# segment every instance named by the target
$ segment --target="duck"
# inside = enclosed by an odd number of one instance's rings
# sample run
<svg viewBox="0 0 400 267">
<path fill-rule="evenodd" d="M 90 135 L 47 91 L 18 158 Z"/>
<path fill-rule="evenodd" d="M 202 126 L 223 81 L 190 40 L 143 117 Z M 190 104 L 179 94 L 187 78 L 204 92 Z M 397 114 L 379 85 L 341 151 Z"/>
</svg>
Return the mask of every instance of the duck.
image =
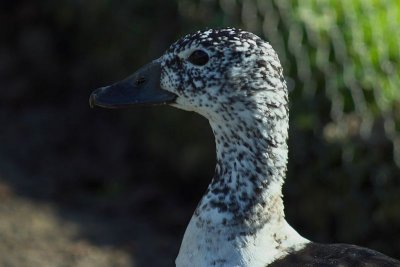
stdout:
<svg viewBox="0 0 400 267">
<path fill-rule="evenodd" d="M 348 244 L 322 244 L 313 242 L 300 235 L 285 219 L 282 189 L 286 176 L 288 159 L 289 97 L 282 67 L 277 54 L 269 43 L 253 33 L 234 28 L 201 30 L 184 36 L 172 44 L 161 57 L 152 61 L 138 70 L 126 79 L 93 91 L 89 99 L 90 107 L 121 108 L 143 105 L 167 105 L 183 110 L 196 112 L 207 119 L 215 136 L 216 154 L 216 165 L 214 175 L 192 216 L 184 234 L 180 249 L 175 261 L 176 267 L 241 266 L 246 267 L 313 266 L 400 266 L 400 261 L 370 249 Z"/>
</svg>

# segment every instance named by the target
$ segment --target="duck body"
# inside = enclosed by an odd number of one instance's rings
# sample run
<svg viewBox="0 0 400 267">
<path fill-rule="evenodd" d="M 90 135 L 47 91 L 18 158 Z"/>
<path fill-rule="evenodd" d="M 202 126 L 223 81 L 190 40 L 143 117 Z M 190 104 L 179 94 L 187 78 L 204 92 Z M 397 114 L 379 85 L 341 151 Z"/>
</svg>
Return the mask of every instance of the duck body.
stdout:
<svg viewBox="0 0 400 267">
<path fill-rule="evenodd" d="M 285 220 L 282 189 L 287 169 L 288 149 L 287 145 L 289 121 L 288 110 L 288 92 L 278 56 L 270 45 L 254 34 L 233 28 L 199 31 L 179 39 L 164 54 L 123 81 L 96 90 L 90 97 L 90 105 L 115 108 L 147 104 L 167 104 L 184 110 L 193 111 L 207 118 L 215 136 L 217 160 L 214 176 L 192 217 L 186 230 L 176 262 L 177 267 L 236 266 L 251 267 L 286 266 L 400 266 L 400 262 L 374 251 L 350 245 L 322 245 L 311 242 L 297 233 Z"/>
<path fill-rule="evenodd" d="M 291 253 L 273 262 L 269 267 L 297 267 L 301 266 L 314 267 L 332 267 L 336 266 L 345 267 L 387 267 L 400 266 L 400 262 L 376 251 L 370 249 L 348 244 L 322 244 L 309 242 L 303 249 Z"/>
</svg>

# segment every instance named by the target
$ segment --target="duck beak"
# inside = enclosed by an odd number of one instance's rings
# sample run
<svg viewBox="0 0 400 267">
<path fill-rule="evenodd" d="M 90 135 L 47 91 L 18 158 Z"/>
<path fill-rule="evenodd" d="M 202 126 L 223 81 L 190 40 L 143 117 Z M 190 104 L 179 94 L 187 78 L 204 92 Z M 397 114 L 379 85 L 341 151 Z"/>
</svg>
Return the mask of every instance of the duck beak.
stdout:
<svg viewBox="0 0 400 267">
<path fill-rule="evenodd" d="M 100 88 L 91 93 L 89 101 L 90 107 L 98 106 L 106 108 L 122 108 L 140 105 L 152 105 L 173 103 L 177 96 L 172 93 L 162 89 L 160 85 L 161 67 L 159 60 L 156 60 L 144 66 L 130 76 L 123 80 L 108 86 Z"/>
</svg>

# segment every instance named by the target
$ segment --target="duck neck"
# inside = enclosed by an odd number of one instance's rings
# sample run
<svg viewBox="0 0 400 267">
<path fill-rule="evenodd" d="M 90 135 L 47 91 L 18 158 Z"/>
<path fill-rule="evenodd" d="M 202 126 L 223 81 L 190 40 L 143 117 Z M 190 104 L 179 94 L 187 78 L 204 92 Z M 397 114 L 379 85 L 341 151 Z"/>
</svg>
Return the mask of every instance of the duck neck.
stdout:
<svg viewBox="0 0 400 267">
<path fill-rule="evenodd" d="M 214 133 L 216 142 L 217 162 L 214 176 L 195 213 L 199 219 L 209 225 L 223 225 L 238 228 L 242 231 L 254 232 L 261 228 L 267 223 L 277 224 L 284 221 L 284 210 L 281 189 L 286 175 L 288 150 L 287 145 L 287 128 L 288 120 L 287 116 L 273 123 L 270 117 L 266 123 L 263 118 L 249 117 L 243 120 L 236 118 L 224 128 L 222 123 L 210 123 Z"/>
<path fill-rule="evenodd" d="M 278 119 L 252 116 L 242 120 L 236 117 L 226 124 L 210 122 L 215 136 L 217 151 L 217 163 L 214 176 L 205 194 L 199 204 L 186 230 L 176 262 L 178 266 L 250 266 L 255 267 L 267 265 L 276 259 L 302 248 L 307 241 L 288 225 L 284 218 L 284 212 L 281 189 L 285 176 L 288 150 L 286 145 L 288 120 L 287 115 Z"/>
</svg>

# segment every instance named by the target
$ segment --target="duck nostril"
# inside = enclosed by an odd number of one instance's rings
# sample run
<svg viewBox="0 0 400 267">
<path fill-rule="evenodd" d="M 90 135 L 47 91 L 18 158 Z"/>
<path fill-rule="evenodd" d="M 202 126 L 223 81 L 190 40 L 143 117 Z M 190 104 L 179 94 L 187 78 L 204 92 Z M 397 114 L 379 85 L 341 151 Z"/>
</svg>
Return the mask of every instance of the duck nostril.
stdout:
<svg viewBox="0 0 400 267">
<path fill-rule="evenodd" d="M 136 79 L 135 84 L 137 86 L 139 86 L 145 83 L 146 81 L 147 80 L 143 77 L 138 77 L 140 78 Z"/>
</svg>

